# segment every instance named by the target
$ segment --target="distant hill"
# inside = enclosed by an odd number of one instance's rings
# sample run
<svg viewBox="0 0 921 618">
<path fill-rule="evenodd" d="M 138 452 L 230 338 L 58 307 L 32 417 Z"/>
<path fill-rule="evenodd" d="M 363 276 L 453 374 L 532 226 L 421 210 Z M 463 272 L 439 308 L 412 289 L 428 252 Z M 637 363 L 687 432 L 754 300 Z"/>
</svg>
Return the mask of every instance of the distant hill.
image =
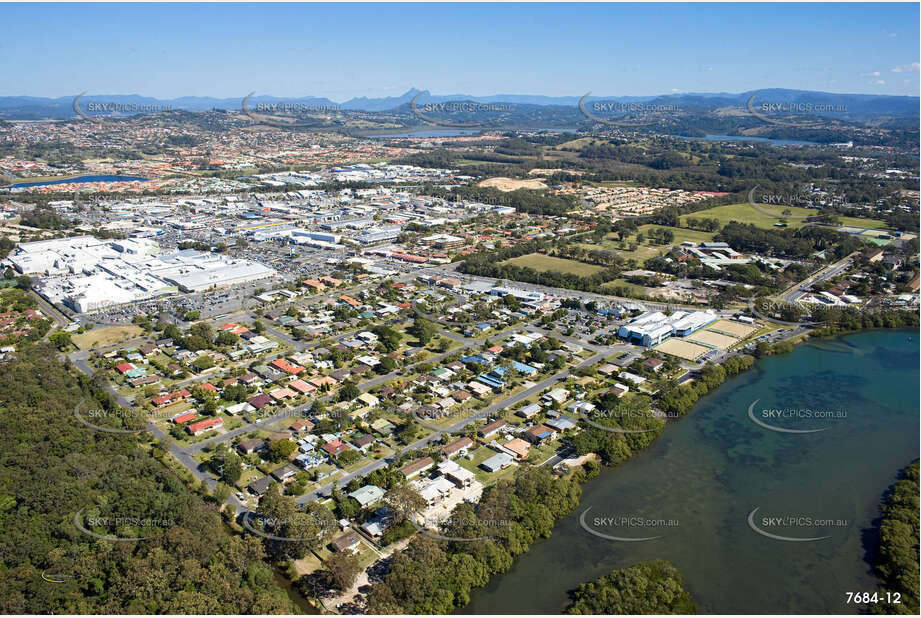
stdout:
<svg viewBox="0 0 921 618">
<path fill-rule="evenodd" d="M 775 103 L 830 105 L 846 111 L 827 115 L 851 121 L 865 121 L 877 118 L 918 118 L 920 97 L 882 95 L 842 94 L 812 91 L 772 88 L 740 93 L 688 93 L 642 96 L 589 96 L 586 102 L 669 104 L 688 112 L 706 113 L 725 108 L 744 109 L 751 96 L 756 95 L 756 104 Z M 463 94 L 433 95 L 427 91 L 411 88 L 398 97 L 359 97 L 340 102 L 317 96 L 285 97 L 256 94 L 249 99 L 250 109 L 260 103 L 283 103 L 316 106 L 337 107 L 349 111 L 380 112 L 399 112 L 407 110 L 412 99 L 419 95 L 418 103 L 470 102 L 483 103 L 503 103 L 525 107 L 552 107 L 571 108 L 577 105 L 583 94 L 557 97 L 539 95 L 503 94 L 476 96 Z M 161 99 L 134 94 L 110 95 L 88 94 L 81 98 L 80 107 L 85 110 L 89 103 L 107 103 L 168 108 L 175 110 L 202 111 L 214 109 L 240 110 L 245 93 L 238 98 L 188 97 Z M 0 97 L 0 119 L 10 120 L 67 119 L 74 117 L 74 95 L 55 98 L 20 96 Z"/>
</svg>

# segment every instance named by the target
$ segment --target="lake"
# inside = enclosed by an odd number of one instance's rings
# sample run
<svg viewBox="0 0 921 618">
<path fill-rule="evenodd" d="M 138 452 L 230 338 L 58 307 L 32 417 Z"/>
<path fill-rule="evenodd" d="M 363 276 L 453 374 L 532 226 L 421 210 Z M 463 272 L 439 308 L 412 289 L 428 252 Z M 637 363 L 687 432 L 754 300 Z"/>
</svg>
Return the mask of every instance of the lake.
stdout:
<svg viewBox="0 0 921 618">
<path fill-rule="evenodd" d="M 49 181 L 16 183 L 11 185 L 11 188 L 25 188 L 63 184 L 76 183 L 111 182 L 126 182 L 137 181 L 144 182 L 150 180 L 146 178 L 131 176 L 81 176 L 73 178 Z"/>
<path fill-rule="evenodd" d="M 845 592 L 880 590 L 872 571 L 873 527 L 881 498 L 902 468 L 919 456 L 919 333 L 904 331 L 872 331 L 799 345 L 790 355 L 767 358 L 701 400 L 687 417 L 668 426 L 649 449 L 617 469 L 607 469 L 586 485 L 580 507 L 558 523 L 551 538 L 537 541 L 510 570 L 471 594 L 471 602 L 461 614 L 559 613 L 568 603 L 568 591 L 613 570 L 656 558 L 668 559 L 682 571 L 686 587 L 702 613 L 858 613 L 859 607 L 845 604 Z M 749 419 L 748 408 L 756 398 L 755 419 L 780 429 L 823 429 L 813 433 L 781 433 L 764 428 Z M 758 507 L 752 523 L 764 532 L 789 539 L 828 537 L 814 541 L 777 540 L 757 533 L 749 526 L 748 517 Z M 589 533 L 578 521 L 587 508 L 586 526 L 594 532 L 625 539 L 657 537 L 646 541 L 608 540 Z M 782 410 L 789 416 L 773 418 L 771 410 Z M 780 526 L 774 517 L 788 518 Z"/>
</svg>

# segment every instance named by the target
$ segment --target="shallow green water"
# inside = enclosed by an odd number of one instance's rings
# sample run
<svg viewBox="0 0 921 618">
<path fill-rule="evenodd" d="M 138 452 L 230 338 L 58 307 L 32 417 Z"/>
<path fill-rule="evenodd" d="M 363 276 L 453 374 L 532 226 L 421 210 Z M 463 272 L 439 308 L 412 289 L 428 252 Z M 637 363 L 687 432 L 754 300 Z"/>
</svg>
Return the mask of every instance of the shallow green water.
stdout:
<svg viewBox="0 0 921 618">
<path fill-rule="evenodd" d="M 867 608 L 844 604 L 847 591 L 875 591 L 878 586 L 872 572 L 873 523 L 882 494 L 895 480 L 898 471 L 919 456 L 919 334 L 905 331 L 873 331 L 800 346 L 790 355 L 765 359 L 699 402 L 690 415 L 668 427 L 650 449 L 619 468 L 606 471 L 585 486 L 581 506 L 556 526 L 552 538 L 536 542 L 508 573 L 494 578 L 487 588 L 475 591 L 463 613 L 559 613 L 568 603 L 568 591 L 611 570 L 655 558 L 669 559 L 682 571 L 687 588 L 703 613 L 856 613 Z M 761 415 L 764 409 L 826 410 L 847 415 L 828 419 L 772 418 Z M 748 407 L 757 398 L 753 411 L 758 420 L 786 429 L 827 429 L 809 434 L 778 433 L 759 426 L 748 418 Z M 747 517 L 757 507 L 754 524 L 767 533 L 790 538 L 829 537 L 818 541 L 779 541 L 752 531 Z M 588 508 L 584 523 L 596 532 L 622 538 L 660 537 L 640 542 L 612 541 L 589 534 L 578 521 Z M 800 519 L 787 526 L 765 519 L 776 516 L 809 517 L 812 523 Z M 640 517 L 654 522 L 611 523 L 598 518 Z M 816 526 L 815 519 L 834 520 Z"/>
</svg>

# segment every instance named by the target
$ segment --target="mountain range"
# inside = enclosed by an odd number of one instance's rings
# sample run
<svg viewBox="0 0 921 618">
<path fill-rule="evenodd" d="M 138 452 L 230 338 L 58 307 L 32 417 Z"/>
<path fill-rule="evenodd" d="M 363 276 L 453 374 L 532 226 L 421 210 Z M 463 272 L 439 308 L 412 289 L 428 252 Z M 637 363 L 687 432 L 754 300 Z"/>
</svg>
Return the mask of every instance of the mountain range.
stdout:
<svg viewBox="0 0 921 618">
<path fill-rule="evenodd" d="M 775 88 L 739 93 L 683 93 L 643 96 L 588 96 L 586 102 L 639 103 L 655 105 L 672 105 L 681 109 L 704 112 L 727 107 L 745 107 L 752 96 L 756 96 L 757 104 L 766 103 L 829 105 L 845 110 L 845 115 L 854 120 L 864 120 L 876 117 L 918 117 L 920 97 L 886 95 L 844 94 Z M 405 112 L 412 100 L 419 94 L 418 104 L 451 102 L 500 103 L 524 106 L 556 106 L 575 107 L 585 93 L 569 96 L 554 96 L 511 94 L 476 96 L 464 94 L 432 95 L 428 90 L 411 89 L 397 97 L 356 97 L 343 102 L 336 102 L 324 97 L 277 97 L 269 95 L 254 94 L 249 100 L 250 109 L 260 103 L 280 103 L 320 107 L 336 107 L 347 111 L 381 113 L 386 112 Z M 85 94 L 80 100 L 81 109 L 91 103 L 145 106 L 191 111 L 222 110 L 240 110 L 245 94 L 238 98 L 224 98 L 191 96 L 163 99 L 133 94 Z M 54 98 L 23 96 L 0 96 L 0 119 L 11 120 L 67 119 L 76 116 L 73 107 L 76 94 Z"/>
</svg>

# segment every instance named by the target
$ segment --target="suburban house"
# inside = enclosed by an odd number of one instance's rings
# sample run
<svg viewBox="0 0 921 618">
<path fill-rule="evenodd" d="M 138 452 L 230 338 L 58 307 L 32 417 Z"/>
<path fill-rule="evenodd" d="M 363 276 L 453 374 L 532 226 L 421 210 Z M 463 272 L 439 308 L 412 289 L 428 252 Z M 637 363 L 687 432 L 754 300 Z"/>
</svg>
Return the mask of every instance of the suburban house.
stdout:
<svg viewBox="0 0 921 618">
<path fill-rule="evenodd" d="M 499 419 L 481 427 L 478 431 L 478 435 L 484 438 L 488 438 L 496 434 L 501 429 L 509 423 L 503 419 Z"/>
<path fill-rule="evenodd" d="M 494 455 L 481 463 L 480 466 L 481 467 L 488 472 L 496 472 L 505 468 L 513 463 L 513 458 L 510 454 L 502 452 Z"/>
<path fill-rule="evenodd" d="M 294 476 L 299 471 L 296 467 L 289 463 L 271 472 L 271 476 L 278 481 L 283 483 Z"/>
<path fill-rule="evenodd" d="M 359 547 L 361 543 L 359 535 L 355 531 L 351 531 L 334 540 L 330 545 L 335 552 L 353 551 Z"/>
<path fill-rule="evenodd" d="M 190 410 L 176 415 L 168 419 L 175 424 L 184 424 L 189 422 L 195 419 L 197 415 L 195 410 Z"/>
<path fill-rule="evenodd" d="M 444 477 L 454 483 L 457 487 L 462 489 L 470 487 L 473 483 L 475 479 L 475 474 L 465 468 L 461 467 L 454 462 L 449 462 L 455 464 L 453 468 L 443 470 Z"/>
<path fill-rule="evenodd" d="M 156 397 L 151 400 L 154 405 L 158 407 L 163 407 L 186 399 L 191 397 L 191 393 L 184 388 L 174 392 L 162 395 Z"/>
<path fill-rule="evenodd" d="M 323 445 L 321 449 L 329 455 L 330 457 L 335 458 L 341 453 L 349 449 L 348 445 L 337 439 L 338 440 L 333 440 Z"/>
<path fill-rule="evenodd" d="M 554 403 L 560 404 L 564 403 L 570 394 L 568 390 L 561 388 L 556 388 L 543 395 L 541 399 L 547 403 Z"/>
<path fill-rule="evenodd" d="M 296 391 L 301 394 L 307 394 L 316 390 L 316 387 L 300 379 L 294 379 L 287 384 L 287 387 L 291 389 Z"/>
<path fill-rule="evenodd" d="M 561 417 L 559 418 L 550 420 L 546 422 L 546 426 L 558 433 L 575 428 L 577 425 L 572 419 L 565 417 Z"/>
<path fill-rule="evenodd" d="M 425 457 L 414 462 L 412 462 L 406 465 L 400 470 L 406 479 L 409 480 L 417 476 L 422 472 L 431 468 L 436 464 L 431 457 Z"/>
<path fill-rule="evenodd" d="M 553 440 L 555 436 L 553 431 L 548 427 L 542 424 L 538 424 L 530 427 L 523 434 L 528 441 L 533 444 L 540 444 L 550 440 Z"/>
<path fill-rule="evenodd" d="M 376 503 L 382 499 L 385 493 L 383 489 L 375 485 L 366 485 L 347 495 L 357 501 L 362 508 L 366 508 Z"/>
<path fill-rule="evenodd" d="M 277 401 L 282 401 L 286 399 L 296 398 L 297 393 L 291 389 L 287 388 L 280 388 L 270 391 L 269 395 Z"/>
<path fill-rule="evenodd" d="M 240 441 L 237 445 L 237 449 L 243 454 L 249 455 L 265 447 L 264 441 L 257 438 L 253 438 Z"/>
<path fill-rule="evenodd" d="M 428 483 L 418 492 L 430 507 L 435 505 L 444 500 L 455 487 L 455 484 L 444 476 L 440 476 Z"/>
<path fill-rule="evenodd" d="M 531 418 L 540 412 L 542 408 L 538 403 L 532 403 L 525 406 L 516 412 L 516 415 L 521 417 L 527 419 Z"/>
<path fill-rule="evenodd" d="M 614 365 L 609 363 L 606 363 L 597 368 L 597 373 L 604 376 L 608 377 L 617 373 L 619 368 Z"/>
<path fill-rule="evenodd" d="M 263 408 L 267 406 L 272 402 L 272 398 L 268 394 L 260 393 L 246 401 L 257 410 L 261 410 Z"/>
<path fill-rule="evenodd" d="M 522 439 L 517 437 L 510 440 L 510 441 L 503 445 L 504 448 L 512 452 L 517 460 L 523 460 L 527 458 L 531 444 Z"/>
<path fill-rule="evenodd" d="M 374 444 L 376 440 L 371 434 L 366 434 L 353 439 L 352 438 L 351 442 L 356 448 L 364 453 Z"/>
<path fill-rule="evenodd" d="M 265 494 L 274 481 L 270 476 L 264 476 L 254 481 L 247 486 L 248 491 L 254 495 L 260 497 Z"/>
<path fill-rule="evenodd" d="M 447 445 L 442 448 L 442 454 L 449 459 L 458 456 L 463 456 L 467 455 L 469 448 L 475 443 L 468 437 L 463 437 Z"/>
<path fill-rule="evenodd" d="M 615 383 L 613 387 L 608 390 L 607 392 L 619 398 L 623 397 L 625 394 L 629 392 L 629 388 L 626 386 L 619 383 Z"/>
<path fill-rule="evenodd" d="M 225 411 L 229 414 L 234 415 L 254 411 L 257 409 L 247 402 L 242 402 L 225 407 Z"/>
<path fill-rule="evenodd" d="M 223 419 L 219 417 L 214 417 L 193 423 L 187 426 L 186 429 L 191 435 L 196 436 L 219 427 L 223 426 Z"/>
<path fill-rule="evenodd" d="M 304 419 L 300 419 L 293 421 L 289 428 L 293 431 L 297 433 L 308 432 L 312 431 L 314 427 L 314 423 L 308 420 Z"/>
</svg>

